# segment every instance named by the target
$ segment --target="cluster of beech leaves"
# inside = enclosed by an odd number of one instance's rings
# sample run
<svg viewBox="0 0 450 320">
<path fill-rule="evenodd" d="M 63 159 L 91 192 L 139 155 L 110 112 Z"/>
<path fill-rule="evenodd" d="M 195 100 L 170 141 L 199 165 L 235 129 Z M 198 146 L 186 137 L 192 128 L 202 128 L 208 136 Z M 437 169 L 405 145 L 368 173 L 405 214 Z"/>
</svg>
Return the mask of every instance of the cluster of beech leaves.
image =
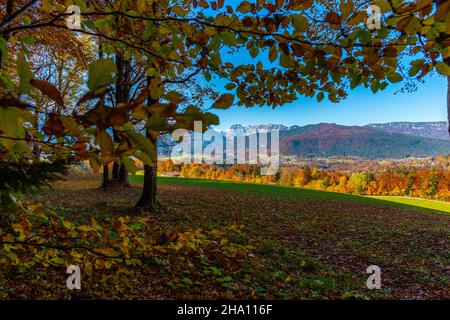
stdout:
<svg viewBox="0 0 450 320">
<path fill-rule="evenodd" d="M 133 157 L 151 165 L 156 159 L 155 140 L 159 134 L 179 128 L 192 128 L 194 120 L 202 120 L 205 127 L 218 123 L 218 117 L 186 101 L 185 89 L 176 85 L 192 81 L 207 86 L 217 79 L 226 82 L 217 99 L 211 102 L 211 109 L 226 109 L 235 104 L 248 107 L 265 105 L 275 107 L 294 101 L 298 96 L 316 97 L 319 102 L 326 97 L 335 102 L 346 97 L 347 90 L 362 85 L 376 92 L 407 77 L 420 79 L 434 70 L 445 76 L 450 76 L 449 2 L 428 0 L 406 1 L 397 0 L 355 1 L 308 0 L 244 1 L 238 2 L 194 0 L 164 1 L 147 0 L 99 1 L 68 1 L 47 0 L 21 4 L 25 9 L 12 14 L 13 18 L 0 24 L 0 48 L 2 63 L 0 78 L 2 85 L 0 101 L 0 158 L 5 161 L 28 160 L 36 147 L 49 158 L 65 158 L 76 161 L 88 159 L 94 171 L 114 161 L 124 164 L 131 172 L 135 171 Z M 87 41 L 100 45 L 102 58 L 90 64 L 86 77 L 86 91 L 71 112 L 47 112 L 43 115 L 39 105 L 28 103 L 27 98 L 31 91 L 36 91 L 64 110 L 67 104 L 63 95 L 50 81 L 35 78 L 29 63 L 38 33 L 67 28 L 67 7 L 71 4 L 81 8 L 81 29 L 72 31 L 79 37 L 88 35 Z M 145 70 L 148 80 L 134 100 L 112 106 L 104 102 L 107 94 L 113 88 L 117 73 L 114 55 L 119 49 L 124 59 Z M 367 7 L 370 3 L 381 8 L 381 28 L 370 30 L 367 25 Z M 113 132 L 119 136 L 113 139 Z"/>
<path fill-rule="evenodd" d="M 199 264 L 213 266 L 219 260 L 223 260 L 224 265 L 237 264 L 252 251 L 252 246 L 234 243 L 229 237 L 231 233 L 241 232 L 241 226 L 233 225 L 208 231 L 196 230 L 181 232 L 160 228 L 147 217 L 129 217 L 125 216 L 106 222 L 98 222 L 92 218 L 90 224 L 83 224 L 67 219 L 40 205 L 27 203 L 21 205 L 20 210 L 10 222 L 10 227 L 0 230 L 0 271 L 7 279 L 18 274 L 25 274 L 29 276 L 29 281 L 34 281 L 34 277 L 48 279 L 52 271 L 63 276 L 68 265 L 78 265 L 83 271 L 83 283 L 87 283 L 91 286 L 98 284 L 97 290 L 92 291 L 88 288 L 83 288 L 85 294 L 99 295 L 103 298 L 112 294 L 120 296 L 126 293 L 130 286 L 134 285 L 135 272 L 145 272 L 146 268 L 159 268 L 160 277 L 165 274 L 175 282 L 180 282 L 184 279 L 180 276 L 189 266 Z M 64 276 L 56 286 L 64 289 Z M 0 289 L 0 296 L 6 293 Z M 40 282 L 39 291 L 43 287 Z"/>
</svg>

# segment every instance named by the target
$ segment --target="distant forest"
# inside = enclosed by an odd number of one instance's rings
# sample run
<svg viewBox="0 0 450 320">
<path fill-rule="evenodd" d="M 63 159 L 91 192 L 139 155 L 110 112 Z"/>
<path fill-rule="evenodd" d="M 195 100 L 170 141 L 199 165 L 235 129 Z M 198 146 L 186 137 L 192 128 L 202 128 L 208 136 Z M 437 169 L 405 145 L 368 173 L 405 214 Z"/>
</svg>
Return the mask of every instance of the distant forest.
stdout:
<svg viewBox="0 0 450 320">
<path fill-rule="evenodd" d="M 273 176 L 261 176 L 259 166 L 237 165 L 224 167 L 201 164 L 191 164 L 175 165 L 170 159 L 158 162 L 158 174 L 163 175 L 171 175 L 192 178 L 200 178 L 216 180 L 235 181 L 257 183 L 269 183 L 317 190 L 362 195 L 378 195 L 407 196 L 450 201 L 450 158 L 440 157 L 436 166 L 428 168 L 412 169 L 405 166 L 394 167 L 376 172 L 362 172 L 358 173 L 332 172 L 321 169 L 308 167 L 296 168 L 290 167 L 282 168 L 278 174 Z"/>
</svg>

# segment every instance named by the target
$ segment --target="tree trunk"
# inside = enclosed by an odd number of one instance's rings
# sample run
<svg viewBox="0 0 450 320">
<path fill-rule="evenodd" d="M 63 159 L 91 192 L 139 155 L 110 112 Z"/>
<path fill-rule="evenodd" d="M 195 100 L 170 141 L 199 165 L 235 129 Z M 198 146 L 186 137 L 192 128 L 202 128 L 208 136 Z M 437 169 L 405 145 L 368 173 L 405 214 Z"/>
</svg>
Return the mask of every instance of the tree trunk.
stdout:
<svg viewBox="0 0 450 320">
<path fill-rule="evenodd" d="M 114 182 L 118 182 L 119 180 L 119 166 L 120 166 L 118 162 L 114 161 L 112 169 L 112 179 Z M 118 142 L 118 136 L 115 130 L 113 130 L 113 140 L 114 142 Z"/>
<path fill-rule="evenodd" d="M 120 103 L 129 103 L 130 89 L 131 66 L 129 62 L 122 58 L 123 51 L 116 51 L 115 56 L 115 60 L 117 71 L 117 76 L 115 86 L 115 101 L 117 106 Z M 112 178 L 115 183 L 121 186 L 129 186 L 128 172 L 124 165 L 114 162 L 112 172 Z M 113 136 L 114 142 L 120 142 L 120 138 L 115 130 L 113 130 Z"/>
<path fill-rule="evenodd" d="M 152 210 L 156 207 L 157 203 L 157 167 L 156 162 L 154 166 L 144 165 L 144 184 L 142 193 L 141 197 L 135 207 L 147 208 Z"/>
<path fill-rule="evenodd" d="M 144 207 L 152 210 L 156 207 L 157 203 L 157 159 L 154 159 L 154 163 L 153 166 L 148 165 L 144 165 L 144 183 L 141 197 L 136 205 L 138 207 Z M 155 149 L 155 154 L 157 151 L 156 140 L 151 137 L 147 135 L 149 139 L 153 145 Z"/>
<path fill-rule="evenodd" d="M 118 181 L 119 179 L 119 166 L 120 166 L 118 162 L 114 162 L 113 164 L 112 171 L 112 180 L 114 181 Z"/>
<path fill-rule="evenodd" d="M 103 169 L 102 188 L 103 190 L 107 190 L 110 186 L 109 171 L 109 166 L 107 165 L 103 165 Z M 103 45 L 100 39 L 99 38 L 98 47 L 98 58 L 101 59 L 103 58 Z"/>
<path fill-rule="evenodd" d="M 154 156 L 152 160 L 153 164 L 152 166 L 145 164 L 144 167 L 144 181 L 142 193 L 141 197 L 135 207 L 145 207 L 153 211 L 157 204 L 157 138 L 158 134 L 152 136 L 146 128 L 146 137 L 148 138 L 154 149 Z M 158 102 L 158 101 L 152 98 L 148 95 L 147 103 L 149 107 Z M 151 77 L 147 77 L 147 85 L 150 86 Z"/>
<path fill-rule="evenodd" d="M 104 165 L 103 168 L 103 176 L 102 187 L 104 190 L 108 189 L 110 180 L 109 179 L 109 169 L 108 165 Z"/>
<path fill-rule="evenodd" d="M 128 172 L 124 165 L 120 165 L 119 170 L 119 174 L 118 172 L 119 178 L 118 182 L 120 186 L 129 186 Z"/>
</svg>

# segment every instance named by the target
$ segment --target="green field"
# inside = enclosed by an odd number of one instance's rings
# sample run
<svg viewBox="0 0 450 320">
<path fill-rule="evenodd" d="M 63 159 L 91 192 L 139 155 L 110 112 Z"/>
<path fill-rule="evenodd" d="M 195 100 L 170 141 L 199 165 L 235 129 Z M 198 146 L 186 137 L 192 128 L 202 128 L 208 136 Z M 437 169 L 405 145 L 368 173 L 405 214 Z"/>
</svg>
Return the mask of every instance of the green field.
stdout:
<svg viewBox="0 0 450 320">
<path fill-rule="evenodd" d="M 404 204 L 409 206 L 413 206 L 431 209 L 445 212 L 450 214 L 450 203 L 441 201 L 422 199 L 391 196 L 378 196 L 372 198 L 381 200 L 388 201 L 395 203 Z"/>
<path fill-rule="evenodd" d="M 250 183 L 235 182 L 211 180 L 203 179 L 187 178 L 158 177 L 158 183 L 164 185 L 175 185 L 191 187 L 208 188 L 220 189 L 245 193 L 288 198 L 325 200 L 330 199 L 351 201 L 366 204 L 373 205 L 394 206 L 424 211 L 444 213 L 450 214 L 450 203 L 438 201 L 414 198 L 395 197 L 391 196 L 383 197 L 372 197 L 360 196 L 337 193 L 283 186 L 269 185 Z M 143 180 L 143 176 L 130 176 L 130 182 L 135 183 L 141 183 Z"/>
</svg>

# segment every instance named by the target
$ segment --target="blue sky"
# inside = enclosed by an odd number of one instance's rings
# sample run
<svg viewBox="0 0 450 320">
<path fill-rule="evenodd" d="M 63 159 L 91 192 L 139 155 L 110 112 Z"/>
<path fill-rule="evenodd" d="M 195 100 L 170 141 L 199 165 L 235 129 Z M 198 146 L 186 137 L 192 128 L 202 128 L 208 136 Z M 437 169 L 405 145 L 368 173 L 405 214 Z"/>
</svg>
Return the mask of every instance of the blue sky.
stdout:
<svg viewBox="0 0 450 320">
<path fill-rule="evenodd" d="M 303 125 L 321 123 L 335 123 L 345 125 L 365 125 L 371 123 L 381 123 L 401 121 L 419 122 L 426 121 L 447 121 L 446 103 L 447 87 L 447 80 L 442 76 L 435 73 L 424 77 L 425 83 L 417 83 L 418 90 L 411 93 L 403 93 L 397 92 L 404 86 L 403 82 L 395 84 L 390 83 L 386 89 L 375 94 L 369 89 L 360 87 L 348 92 L 348 97 L 338 103 L 332 103 L 326 98 L 319 104 L 315 98 L 307 98 L 301 97 L 296 101 L 274 109 L 267 107 L 258 107 L 248 108 L 235 106 L 226 110 L 213 110 L 220 117 L 220 125 L 215 128 L 224 131 L 234 124 L 251 125 L 266 124 Z M 221 54 L 222 61 L 226 61 L 236 64 L 253 64 L 259 61 L 267 68 L 277 66 L 277 61 L 269 62 L 267 50 L 261 50 L 258 56 L 254 59 L 250 57 L 246 49 L 241 48 L 234 52 L 223 50 Z M 221 92 L 226 82 L 215 78 L 212 82 L 216 84 L 216 89 Z"/>
<path fill-rule="evenodd" d="M 350 91 L 347 98 L 339 103 L 332 103 L 325 99 L 320 103 L 313 99 L 300 97 L 296 102 L 272 109 L 268 107 L 260 107 L 248 108 L 235 106 L 227 110 L 214 112 L 219 116 L 221 122 L 218 128 L 222 130 L 238 123 L 243 125 L 256 124 L 267 124 L 302 125 L 319 123 L 323 122 L 347 125 L 364 125 L 370 123 L 379 123 L 399 121 L 446 121 L 446 97 L 447 91 L 445 78 L 438 75 L 433 75 L 426 78 L 423 84 L 418 83 L 418 91 L 411 93 L 396 93 L 404 84 L 392 84 L 386 89 L 373 94 L 370 89 L 360 88 Z"/>
</svg>

